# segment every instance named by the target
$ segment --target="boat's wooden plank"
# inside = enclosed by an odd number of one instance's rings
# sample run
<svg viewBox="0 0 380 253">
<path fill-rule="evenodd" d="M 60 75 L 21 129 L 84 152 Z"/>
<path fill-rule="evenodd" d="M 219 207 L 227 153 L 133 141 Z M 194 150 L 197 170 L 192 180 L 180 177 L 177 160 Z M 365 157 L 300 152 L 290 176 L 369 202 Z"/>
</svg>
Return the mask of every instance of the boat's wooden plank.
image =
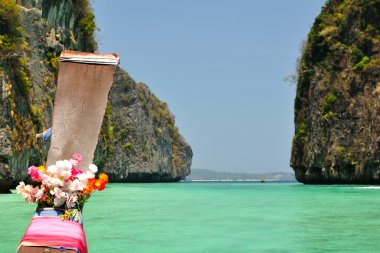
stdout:
<svg viewBox="0 0 380 253">
<path fill-rule="evenodd" d="M 117 66 L 88 64 L 70 62 L 60 62 L 57 87 L 55 98 L 52 127 L 51 145 L 48 153 L 47 166 L 54 164 L 57 160 L 68 159 L 75 153 L 81 153 L 83 159 L 80 168 L 85 169 L 93 162 L 93 158 L 104 114 L 106 108 L 109 91 L 113 82 L 113 76 Z"/>
<path fill-rule="evenodd" d="M 65 250 L 50 248 L 46 247 L 32 246 L 20 246 L 20 247 L 17 252 L 18 253 L 76 253 L 76 251 L 74 250 Z"/>
</svg>

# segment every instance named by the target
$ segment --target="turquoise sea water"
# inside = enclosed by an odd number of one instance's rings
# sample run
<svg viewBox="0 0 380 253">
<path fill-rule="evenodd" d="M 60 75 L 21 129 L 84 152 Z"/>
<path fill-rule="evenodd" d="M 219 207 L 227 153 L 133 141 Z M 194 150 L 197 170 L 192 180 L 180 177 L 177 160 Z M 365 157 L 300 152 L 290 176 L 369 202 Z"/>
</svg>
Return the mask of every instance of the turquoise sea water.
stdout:
<svg viewBox="0 0 380 253">
<path fill-rule="evenodd" d="M 225 253 L 261 252 L 265 253 L 344 252 L 380 252 L 380 187 L 358 186 L 309 186 L 293 183 L 174 183 L 172 184 L 111 184 L 102 192 L 96 192 L 86 205 L 84 212 L 84 224 L 90 253 L 194 253 L 198 252 Z M 0 195 L 0 253 L 14 252 L 30 220 L 35 206 L 26 204 L 17 194 Z"/>
</svg>

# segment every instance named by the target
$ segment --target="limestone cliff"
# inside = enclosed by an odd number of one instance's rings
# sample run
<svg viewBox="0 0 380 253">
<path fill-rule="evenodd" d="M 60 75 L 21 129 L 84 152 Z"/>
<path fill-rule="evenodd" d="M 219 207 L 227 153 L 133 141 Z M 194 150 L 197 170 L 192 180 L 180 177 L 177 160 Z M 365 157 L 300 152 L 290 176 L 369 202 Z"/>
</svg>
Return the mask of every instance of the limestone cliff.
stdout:
<svg viewBox="0 0 380 253">
<path fill-rule="evenodd" d="M 26 168 L 32 164 L 41 164 L 46 158 L 48 145 L 37 141 L 33 136 L 51 125 L 51 115 L 53 107 L 59 54 L 64 49 L 93 52 L 98 48 L 93 34 L 95 30 L 94 15 L 87 0 L 0 0 L 0 96 L 2 100 L 0 107 L 0 191 L 6 191 L 16 183 L 26 178 Z M 174 125 L 174 117 L 168 109 L 166 104 L 158 100 L 144 84 L 136 84 L 125 71 L 119 70 L 115 77 L 115 82 L 111 92 L 95 158 L 101 170 L 109 173 L 113 181 L 177 181 L 189 174 L 192 156 L 191 148 L 184 140 Z"/>
<path fill-rule="evenodd" d="M 186 143 L 174 125 L 174 117 L 168 109 L 167 105 L 156 98 L 145 84 L 141 83 L 136 84 L 125 71 L 119 71 L 115 77 L 115 82 L 110 93 L 110 98 L 102 128 L 98 147 L 95 153 L 95 163 L 102 167 L 110 177 L 112 181 L 124 182 L 151 182 L 178 181 L 185 178 L 190 172 L 192 153 L 190 146 Z"/>
<path fill-rule="evenodd" d="M 293 141 L 291 161 L 297 180 L 306 183 L 353 183 L 380 184 L 380 9 L 380 0 L 331 0 L 326 3 L 311 29 L 298 66 L 298 81 L 295 102 L 295 133 Z"/>
</svg>

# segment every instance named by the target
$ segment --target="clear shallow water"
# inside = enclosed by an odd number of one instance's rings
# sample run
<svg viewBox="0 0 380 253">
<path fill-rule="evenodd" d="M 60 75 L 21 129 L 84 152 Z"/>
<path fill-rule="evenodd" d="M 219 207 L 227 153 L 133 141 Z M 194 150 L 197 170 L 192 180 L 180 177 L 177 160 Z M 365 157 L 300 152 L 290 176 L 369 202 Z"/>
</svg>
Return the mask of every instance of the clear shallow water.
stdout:
<svg viewBox="0 0 380 253">
<path fill-rule="evenodd" d="M 95 193 L 86 205 L 84 212 L 84 223 L 90 253 L 122 253 L 126 252 L 137 253 L 192 253 L 199 252 L 222 253 L 257 252 L 261 253 L 312 252 L 380 252 L 380 188 L 367 186 L 308 186 L 292 183 L 174 183 L 172 184 L 110 184 L 105 191 Z M 28 205 L 16 194 L 0 195 L 0 253 L 14 252 L 30 220 L 35 206 Z"/>
</svg>

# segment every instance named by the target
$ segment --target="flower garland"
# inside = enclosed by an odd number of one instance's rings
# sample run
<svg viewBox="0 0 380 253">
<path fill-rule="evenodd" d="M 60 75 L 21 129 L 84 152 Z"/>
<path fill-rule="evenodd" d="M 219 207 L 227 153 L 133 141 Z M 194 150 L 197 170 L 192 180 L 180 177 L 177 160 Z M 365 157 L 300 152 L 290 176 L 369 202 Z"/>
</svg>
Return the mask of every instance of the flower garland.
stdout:
<svg viewBox="0 0 380 253">
<path fill-rule="evenodd" d="M 39 208 L 47 207 L 60 208 L 65 209 L 65 214 L 61 216 L 63 219 L 67 219 L 77 221 L 85 202 L 90 198 L 91 193 L 95 190 L 102 191 L 108 182 L 108 176 L 102 172 L 97 180 L 94 175 L 98 170 L 97 166 L 93 164 L 90 164 L 86 172 L 76 167 L 81 163 L 82 159 L 81 154 L 74 154 L 70 160 L 57 161 L 54 165 L 50 165 L 47 169 L 43 166 L 32 166 L 28 168 L 28 173 L 31 177 L 32 180 L 38 184 L 37 186 L 27 185 L 23 182 L 20 182 L 16 189 L 18 194 L 22 195 L 26 202 L 31 203 L 29 204 L 37 203 Z"/>
</svg>

